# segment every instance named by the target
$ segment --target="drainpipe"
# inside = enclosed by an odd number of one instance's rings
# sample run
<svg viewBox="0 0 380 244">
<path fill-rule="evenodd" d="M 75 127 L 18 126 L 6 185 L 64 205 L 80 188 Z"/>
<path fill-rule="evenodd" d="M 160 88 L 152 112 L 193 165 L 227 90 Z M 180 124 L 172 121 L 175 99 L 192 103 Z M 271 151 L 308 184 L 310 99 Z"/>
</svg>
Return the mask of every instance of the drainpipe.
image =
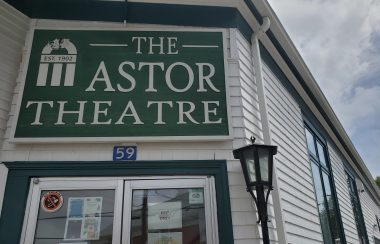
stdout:
<svg viewBox="0 0 380 244">
<path fill-rule="evenodd" d="M 259 41 L 260 39 L 270 27 L 270 21 L 269 17 L 263 17 L 263 23 L 256 32 L 253 33 L 251 39 L 251 54 L 253 62 L 253 67 L 255 71 L 255 75 L 258 92 L 258 95 L 261 119 L 264 141 L 265 144 L 272 144 L 272 140 L 270 132 L 266 100 L 262 67 L 262 61 L 260 53 L 260 48 Z M 276 227 L 278 239 L 278 242 L 282 244 L 287 243 L 286 236 L 283 214 L 280 202 L 280 196 L 277 177 L 277 171 L 275 166 L 273 169 L 273 183 L 274 189 L 272 192 L 272 199 L 276 223 Z"/>
</svg>

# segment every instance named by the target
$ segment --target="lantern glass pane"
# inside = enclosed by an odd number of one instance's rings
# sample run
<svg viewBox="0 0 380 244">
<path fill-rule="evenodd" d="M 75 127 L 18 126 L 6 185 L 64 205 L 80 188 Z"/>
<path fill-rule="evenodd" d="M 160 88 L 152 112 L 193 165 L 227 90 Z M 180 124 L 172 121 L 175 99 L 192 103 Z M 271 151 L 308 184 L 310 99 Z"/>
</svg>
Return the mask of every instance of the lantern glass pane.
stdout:
<svg viewBox="0 0 380 244">
<path fill-rule="evenodd" d="M 271 150 L 259 148 L 258 151 L 260 167 L 261 180 L 264 181 L 269 181 L 269 151 Z"/>
<path fill-rule="evenodd" d="M 256 176 L 255 163 L 254 159 L 254 155 L 253 150 L 248 150 L 244 152 L 244 156 L 246 163 L 247 170 L 250 183 L 251 182 L 255 182 L 257 181 Z"/>
</svg>

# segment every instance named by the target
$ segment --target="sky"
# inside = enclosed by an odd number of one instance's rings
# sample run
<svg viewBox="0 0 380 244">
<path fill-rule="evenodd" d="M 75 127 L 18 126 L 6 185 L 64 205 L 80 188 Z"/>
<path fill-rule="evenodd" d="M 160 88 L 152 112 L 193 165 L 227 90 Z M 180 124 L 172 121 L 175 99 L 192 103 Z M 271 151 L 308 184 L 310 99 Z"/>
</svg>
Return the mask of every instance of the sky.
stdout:
<svg viewBox="0 0 380 244">
<path fill-rule="evenodd" d="M 369 169 L 373 177 L 380 176 L 380 0 L 268 0 L 306 63 L 359 153 Z"/>
</svg>

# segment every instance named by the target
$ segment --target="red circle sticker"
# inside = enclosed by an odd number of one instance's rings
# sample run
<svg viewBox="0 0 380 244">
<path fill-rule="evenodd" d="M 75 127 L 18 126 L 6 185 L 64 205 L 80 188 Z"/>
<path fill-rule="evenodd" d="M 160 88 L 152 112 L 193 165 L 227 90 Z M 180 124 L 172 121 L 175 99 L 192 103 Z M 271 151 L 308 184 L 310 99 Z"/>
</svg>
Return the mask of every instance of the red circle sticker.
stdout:
<svg viewBox="0 0 380 244">
<path fill-rule="evenodd" d="M 41 207 L 44 211 L 49 212 L 54 212 L 60 209 L 63 203 L 63 199 L 62 195 L 58 192 L 54 191 L 50 192 L 48 192 L 43 195 L 41 199 Z"/>
</svg>

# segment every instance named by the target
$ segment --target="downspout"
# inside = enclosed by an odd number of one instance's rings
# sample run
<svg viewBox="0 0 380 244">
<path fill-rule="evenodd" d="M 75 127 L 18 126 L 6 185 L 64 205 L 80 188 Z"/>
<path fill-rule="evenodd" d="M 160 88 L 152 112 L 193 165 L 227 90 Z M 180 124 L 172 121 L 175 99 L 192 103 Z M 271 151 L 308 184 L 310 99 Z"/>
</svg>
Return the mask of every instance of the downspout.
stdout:
<svg viewBox="0 0 380 244">
<path fill-rule="evenodd" d="M 270 131 L 266 101 L 262 65 L 262 61 L 260 53 L 260 49 L 259 40 L 265 33 L 270 27 L 270 21 L 269 17 L 263 17 L 263 22 L 257 31 L 252 34 L 251 41 L 251 54 L 253 62 L 253 68 L 255 71 L 255 75 L 258 92 L 257 91 L 258 95 L 261 119 L 263 135 L 265 144 L 272 144 L 272 140 Z M 283 214 L 280 201 L 281 200 L 280 195 L 277 177 L 277 172 L 276 167 L 273 167 L 273 183 L 274 189 L 272 192 L 273 207 L 275 216 L 276 223 L 276 227 L 278 239 L 278 243 L 283 244 L 288 243 L 286 239 L 285 224 L 282 213 Z"/>
</svg>

